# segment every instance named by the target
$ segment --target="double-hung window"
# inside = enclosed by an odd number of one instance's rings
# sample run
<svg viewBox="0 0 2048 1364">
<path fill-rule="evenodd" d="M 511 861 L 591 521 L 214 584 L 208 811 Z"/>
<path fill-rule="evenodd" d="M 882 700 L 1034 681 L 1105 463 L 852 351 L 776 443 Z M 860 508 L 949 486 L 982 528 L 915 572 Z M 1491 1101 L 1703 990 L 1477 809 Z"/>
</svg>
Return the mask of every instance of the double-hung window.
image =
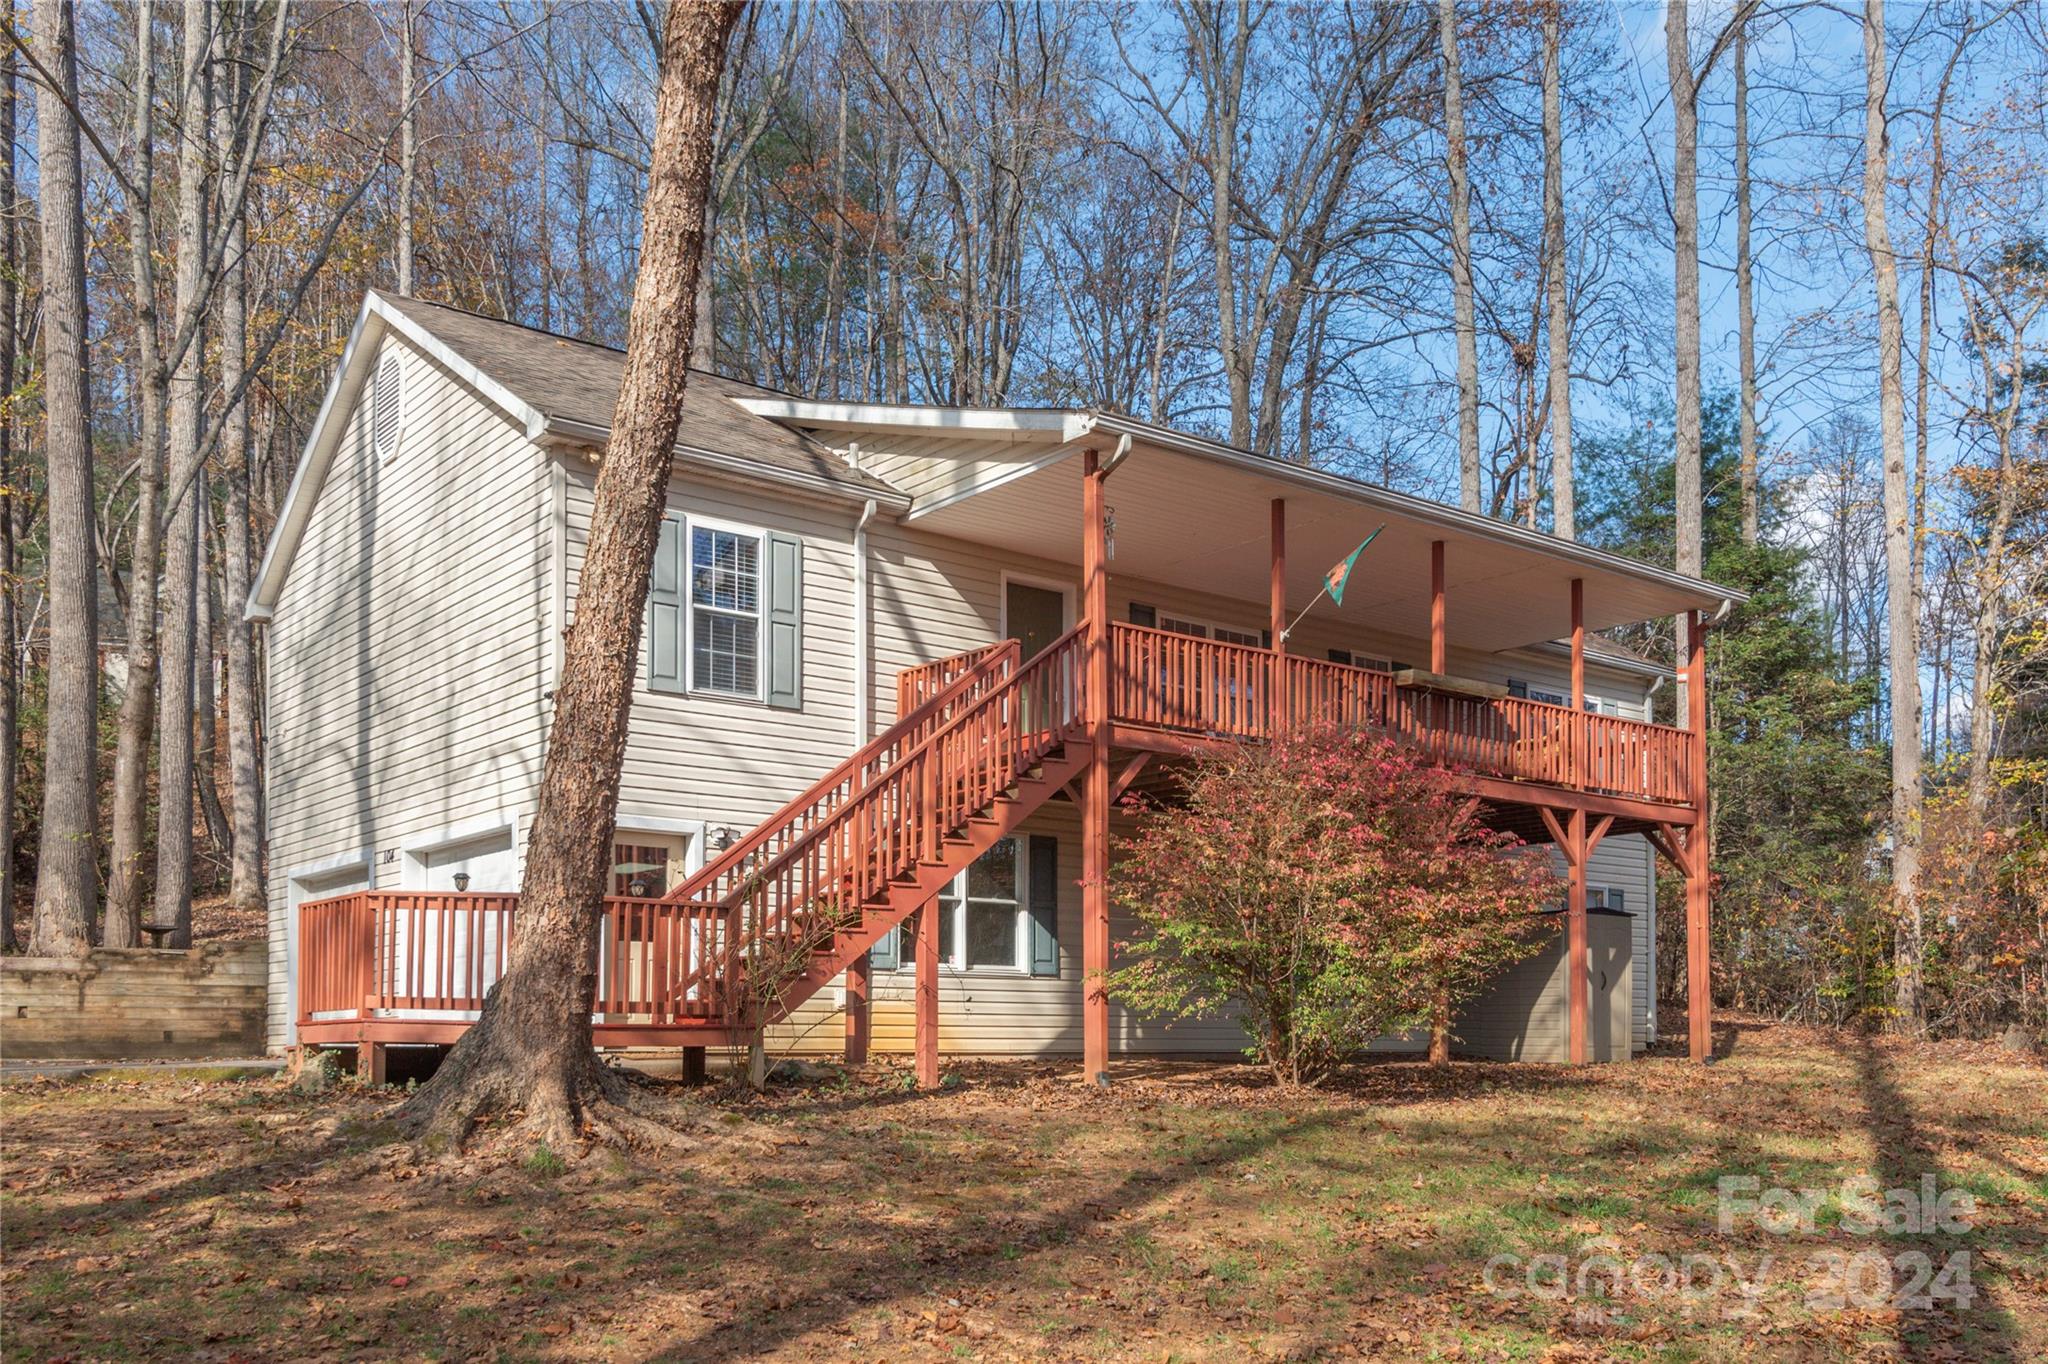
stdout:
<svg viewBox="0 0 2048 1364">
<path fill-rule="evenodd" d="M 762 583 L 762 539 L 759 535 L 694 523 L 690 527 L 690 684 L 692 689 L 753 698 L 760 694 Z"/>
<path fill-rule="evenodd" d="M 649 593 L 649 688 L 760 701 L 779 708 L 800 709 L 802 668 L 802 542 L 794 536 L 673 514 L 663 519 Z"/>
<path fill-rule="evenodd" d="M 939 960 L 942 970 L 1015 972 L 1057 976 L 1057 843 L 1052 837 L 1004 837 L 943 887 L 936 898 Z M 907 923 L 877 945 L 875 965 L 882 969 L 914 970 L 911 930 Z"/>
</svg>

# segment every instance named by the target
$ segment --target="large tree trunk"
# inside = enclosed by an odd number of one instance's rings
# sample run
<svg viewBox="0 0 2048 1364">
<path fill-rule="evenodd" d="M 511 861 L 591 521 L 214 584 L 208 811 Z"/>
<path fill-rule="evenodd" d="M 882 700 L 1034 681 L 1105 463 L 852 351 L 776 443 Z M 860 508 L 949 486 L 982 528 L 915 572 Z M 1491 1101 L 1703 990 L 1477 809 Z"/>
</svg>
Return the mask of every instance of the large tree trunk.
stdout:
<svg viewBox="0 0 2048 1364">
<path fill-rule="evenodd" d="M 623 1113 L 599 1117 L 593 1106 L 631 1093 L 594 1055 L 591 1027 L 597 967 L 597 930 L 607 875 L 644 605 L 688 373 L 697 276 L 702 260 L 717 92 L 727 42 L 741 6 L 690 2 L 672 6 L 664 30 L 653 150 L 643 211 L 642 252 L 630 318 L 624 375 L 594 493 L 591 536 L 579 583 L 521 887 L 519 926 L 507 972 L 433 1081 L 407 1105 L 406 1118 L 425 1136 L 462 1140 L 479 1115 L 521 1109 L 531 1132 L 557 1151 L 570 1151 L 586 1129 L 620 1136 L 640 1122 Z"/>
<path fill-rule="evenodd" d="M 1760 539 L 1757 403 L 1751 239 L 1752 197 L 1749 153 L 1747 48 L 1749 23 L 1745 17 L 1737 17 L 1733 45 L 1736 242 L 1735 271 L 1737 290 L 1739 369 L 1740 511 L 1743 543 L 1753 547 Z"/>
<path fill-rule="evenodd" d="M 1451 268 L 1453 287 L 1461 508 L 1475 513 L 1481 510 L 1476 323 L 1471 261 L 1469 183 L 1462 84 L 1457 42 L 1458 28 L 1455 0 L 1438 0 L 1439 37 L 1444 66 L 1444 106 L 1447 166 L 1450 186 Z"/>
<path fill-rule="evenodd" d="M 1913 576 L 1913 497 L 1906 466 L 1902 364 L 1903 331 L 1895 259 L 1888 229 L 1885 200 L 1888 155 L 1885 98 L 1887 79 L 1883 0 L 1867 0 L 1862 31 L 1866 76 L 1863 196 L 1865 242 L 1873 269 L 1878 311 L 1878 377 L 1883 474 L 1891 756 L 1892 890 L 1897 919 L 1895 943 L 1896 1004 L 1903 1028 L 1916 1031 L 1924 1025 L 1922 982 L 1922 921 L 1918 893 L 1922 833 L 1921 745 L 1917 634 L 1918 591 Z"/>
<path fill-rule="evenodd" d="M 1553 531 L 1558 537 L 1575 540 L 1575 502 L 1570 395 L 1570 325 L 1567 301 L 1565 216 L 1563 199 L 1560 50 L 1561 0 L 1548 0 L 1543 10 L 1542 103 L 1543 107 L 1545 252 L 1546 256 L 1546 328 L 1548 344 L 1548 384 L 1552 430 Z"/>
<path fill-rule="evenodd" d="M 0 952 L 18 948 L 14 924 L 16 886 L 14 872 L 19 743 L 15 520 L 16 502 L 12 485 L 14 431 L 11 400 L 6 411 L 0 413 Z M 0 53 L 0 139 L 5 145 L 4 160 L 0 160 L 0 398 L 11 399 L 17 380 L 17 321 L 18 235 L 15 223 L 16 195 L 16 101 L 18 58 L 11 42 Z"/>
<path fill-rule="evenodd" d="M 223 558 L 230 793 L 231 857 L 229 903 L 231 910 L 260 914 L 266 903 L 263 869 L 264 844 L 256 646 L 253 626 L 244 614 L 252 580 L 250 507 L 252 477 L 249 404 L 242 400 L 224 414 L 219 459 L 226 482 Z M 222 389 L 230 395 L 242 390 L 246 369 L 247 325 L 246 223 L 241 213 L 230 221 L 220 307 Z M 224 107 L 235 108 L 248 83 L 243 80 L 234 100 L 223 100 Z M 225 156 L 232 127 L 219 143 Z"/>
<path fill-rule="evenodd" d="M 93 489 L 87 368 L 87 326 L 79 130 L 72 111 L 78 98 L 72 0 L 34 0 L 33 39 L 39 61 L 57 88 L 38 83 L 37 136 L 43 302 L 45 445 L 49 539 L 47 558 L 48 648 L 44 793 L 30 951 L 39 956 L 83 956 L 89 949 L 99 901 L 95 847 L 97 706 L 99 682 Z"/>
<path fill-rule="evenodd" d="M 195 587 L 194 703 L 195 741 L 194 786 L 210 844 L 223 856 L 231 854 L 233 835 L 219 798 L 216 776 L 218 764 L 218 714 L 214 673 L 216 613 L 213 586 L 219 561 L 210 531 L 210 478 L 203 470 L 193 490 L 201 515 L 198 549 L 198 570 Z"/>
<path fill-rule="evenodd" d="M 1667 69 L 1674 119 L 1673 235 L 1674 247 L 1674 428 L 1676 569 L 1681 573 L 1697 577 L 1703 569 L 1702 525 L 1700 288 L 1697 189 L 1697 103 L 1688 36 L 1689 4 L 1684 0 L 1672 0 L 1666 11 Z M 1689 645 L 1686 617 L 1680 616 L 1677 625 L 1678 658 L 1686 658 Z M 1682 678 L 1677 685 L 1678 715 L 1687 714 L 1686 684 Z"/>
<path fill-rule="evenodd" d="M 167 460 L 172 488 L 183 488 L 165 527 L 158 721 L 158 808 L 153 922 L 175 928 L 167 940 L 173 948 L 190 947 L 194 782 L 194 688 L 201 495 L 196 476 L 201 453 L 203 336 L 196 325 L 173 365 L 168 392 Z M 212 7 L 206 0 L 185 0 L 184 15 L 178 204 L 174 309 L 181 333 L 199 308 L 205 252 L 213 40 Z"/>
<path fill-rule="evenodd" d="M 149 857 L 148 782 L 157 697 L 159 566 L 161 555 L 162 447 L 166 376 L 163 369 L 152 259 L 155 241 L 151 212 L 155 127 L 153 42 L 155 7 L 137 7 L 132 87 L 131 168 L 135 191 L 128 199 L 131 292 L 136 315 L 134 377 L 136 387 L 138 487 L 128 589 L 127 680 L 118 716 L 110 827 L 109 893 L 102 941 L 111 948 L 139 945 Z"/>
</svg>

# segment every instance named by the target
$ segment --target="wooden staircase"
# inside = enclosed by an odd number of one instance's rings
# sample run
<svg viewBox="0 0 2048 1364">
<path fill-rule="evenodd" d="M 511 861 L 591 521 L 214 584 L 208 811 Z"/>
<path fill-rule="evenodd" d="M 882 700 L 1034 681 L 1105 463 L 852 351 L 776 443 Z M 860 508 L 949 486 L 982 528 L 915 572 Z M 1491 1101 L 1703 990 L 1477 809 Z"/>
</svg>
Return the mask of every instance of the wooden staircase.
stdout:
<svg viewBox="0 0 2048 1364">
<path fill-rule="evenodd" d="M 844 970 L 1087 767 L 1084 634 L 1078 626 L 1025 663 L 1014 640 L 914 670 L 899 685 L 899 703 L 916 703 L 900 720 L 663 898 L 685 906 L 716 935 L 701 972 L 677 981 L 673 1007 L 737 1035 L 782 1019 Z"/>
</svg>

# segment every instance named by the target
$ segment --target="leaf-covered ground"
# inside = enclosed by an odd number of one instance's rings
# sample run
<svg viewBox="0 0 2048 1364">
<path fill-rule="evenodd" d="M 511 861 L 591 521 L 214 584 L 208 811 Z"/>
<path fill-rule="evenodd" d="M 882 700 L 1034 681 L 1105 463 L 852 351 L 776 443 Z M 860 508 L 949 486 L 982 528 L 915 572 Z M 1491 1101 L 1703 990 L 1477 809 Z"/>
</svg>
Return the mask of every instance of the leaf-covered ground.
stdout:
<svg viewBox="0 0 2048 1364">
<path fill-rule="evenodd" d="M 345 1086 L 310 1099 L 273 1080 L 34 1082 L 0 1092 L 4 1331 L 8 1358 L 1016 1359 L 1511 1358 L 2037 1360 L 2048 1356 L 2048 1071 L 1987 1046 L 1910 1047 L 1786 1028 L 1725 1028 L 1726 1060 L 1709 1070 L 1666 1058 L 1580 1071 L 1461 1063 L 1442 1075 L 1407 1062 L 1367 1066 L 1325 1094 L 1287 1098 L 1239 1067 L 1125 1065 L 1110 1093 L 1088 1092 L 1053 1065 L 961 1066 L 946 1092 L 917 1096 L 889 1069 L 758 1100 L 708 1099 L 714 1130 L 699 1154 L 414 1166 L 384 1143 L 391 1096 Z M 1773 1234 L 1748 1216 L 1717 1229 L 1718 1180 L 1753 1175 L 1760 1187 L 1835 1189 L 1858 1174 L 1918 1191 L 1923 1174 L 1978 1200 L 1966 1230 L 1894 1237 L 1851 1233 L 1836 1193 L 1816 1204 L 1814 1231 Z M 1935 1269 L 1967 1251 L 1971 1306 L 1898 1307 L 1894 1286 L 1833 1271 L 1923 1253 Z M 1656 1255 L 1694 1271 L 1690 1293 L 1663 1280 Z M 1570 1291 L 1556 1291 L 1542 1255 L 1562 1255 Z M 1618 1293 L 1595 1293 L 1611 1262 L 1626 1278 Z"/>
</svg>

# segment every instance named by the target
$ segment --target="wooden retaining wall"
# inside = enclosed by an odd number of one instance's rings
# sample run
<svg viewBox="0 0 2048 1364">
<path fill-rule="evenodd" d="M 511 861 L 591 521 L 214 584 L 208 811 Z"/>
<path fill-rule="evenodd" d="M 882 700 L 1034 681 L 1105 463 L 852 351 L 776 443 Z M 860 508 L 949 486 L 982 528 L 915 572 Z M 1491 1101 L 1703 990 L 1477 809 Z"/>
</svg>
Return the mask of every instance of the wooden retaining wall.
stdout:
<svg viewBox="0 0 2048 1364">
<path fill-rule="evenodd" d="M 8 1059 L 113 1059 L 245 1057 L 263 1055 L 266 994 L 266 945 L 260 941 L 210 943 L 184 951 L 148 949 L 98 949 L 82 960 L 28 957 L 0 957 L 0 1055 Z"/>
</svg>

